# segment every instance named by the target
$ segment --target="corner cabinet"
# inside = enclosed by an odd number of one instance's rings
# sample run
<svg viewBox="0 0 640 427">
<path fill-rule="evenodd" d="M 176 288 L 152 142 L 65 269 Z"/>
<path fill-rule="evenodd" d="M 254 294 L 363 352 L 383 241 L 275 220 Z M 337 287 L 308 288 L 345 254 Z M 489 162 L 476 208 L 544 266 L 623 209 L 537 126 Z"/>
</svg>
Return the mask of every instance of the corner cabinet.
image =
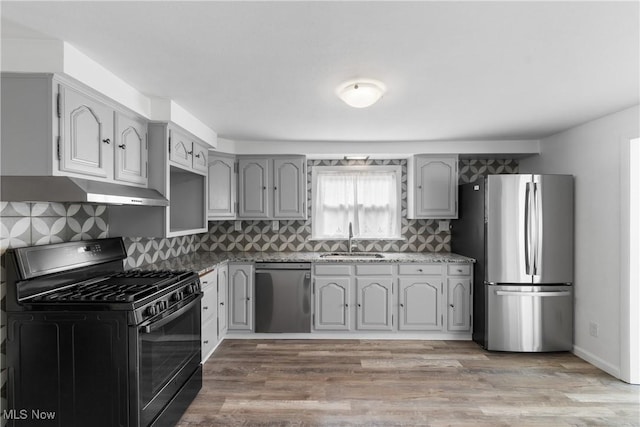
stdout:
<svg viewBox="0 0 640 427">
<path fill-rule="evenodd" d="M 237 182 L 235 156 L 217 153 L 209 153 L 208 162 L 208 195 L 207 218 L 210 220 L 221 220 L 236 219 L 236 186 Z"/>
<path fill-rule="evenodd" d="M 150 122 L 148 126 L 149 161 L 153 166 L 149 171 L 148 186 L 157 190 L 169 200 L 169 207 L 128 206 L 112 206 L 109 213 L 110 221 L 110 234 L 137 237 L 173 237 L 207 232 L 207 189 L 206 144 L 175 124 L 166 122 Z"/>
<path fill-rule="evenodd" d="M 2 73 L 1 83 L 2 101 L 1 111 L 2 131 L 2 174 L 7 175 L 67 176 L 142 187 L 147 187 L 148 175 L 148 157 L 147 120 L 132 111 L 71 78 L 52 74 Z"/>
<path fill-rule="evenodd" d="M 254 294 L 254 269 L 253 264 L 240 264 L 230 263 L 228 267 L 228 296 L 229 306 L 228 331 L 244 331 L 251 332 L 254 328 L 253 322 L 254 306 L 253 296 Z"/>
<path fill-rule="evenodd" d="M 407 179 L 407 218 L 412 219 L 454 219 L 458 217 L 457 199 L 458 195 L 458 155 L 439 156 L 429 155 L 415 155 L 408 160 Z"/>
<path fill-rule="evenodd" d="M 305 219 L 307 215 L 306 208 L 307 187 L 306 158 L 302 156 L 281 156 L 275 157 L 253 156 L 239 156 L 238 161 L 238 218 L 245 219 Z"/>
</svg>

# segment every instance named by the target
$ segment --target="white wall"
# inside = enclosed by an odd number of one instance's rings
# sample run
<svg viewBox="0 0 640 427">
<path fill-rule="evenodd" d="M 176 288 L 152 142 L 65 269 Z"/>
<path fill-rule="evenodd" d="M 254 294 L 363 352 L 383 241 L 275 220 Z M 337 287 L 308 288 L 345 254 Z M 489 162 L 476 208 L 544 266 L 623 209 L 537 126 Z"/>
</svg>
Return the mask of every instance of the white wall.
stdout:
<svg viewBox="0 0 640 427">
<path fill-rule="evenodd" d="M 640 134 L 640 106 L 635 107 L 594 120 L 540 141 L 541 155 L 521 160 L 520 172 L 573 174 L 575 178 L 575 324 L 574 353 L 620 379 L 621 373 L 621 323 L 620 319 L 621 303 L 621 291 L 628 292 L 628 285 L 622 283 L 621 271 L 623 262 L 621 239 L 621 152 L 630 140 Z M 590 336 L 589 322 L 598 324 L 598 337 Z"/>
</svg>

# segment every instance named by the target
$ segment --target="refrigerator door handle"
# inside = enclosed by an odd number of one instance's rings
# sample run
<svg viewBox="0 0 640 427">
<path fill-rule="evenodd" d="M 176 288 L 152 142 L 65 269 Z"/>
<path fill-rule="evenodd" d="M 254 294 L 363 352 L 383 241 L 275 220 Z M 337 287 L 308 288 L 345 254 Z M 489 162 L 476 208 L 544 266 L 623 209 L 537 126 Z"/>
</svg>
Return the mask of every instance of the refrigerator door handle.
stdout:
<svg viewBox="0 0 640 427">
<path fill-rule="evenodd" d="M 531 275 L 531 250 L 530 246 L 531 232 L 531 200 L 530 187 L 531 183 L 527 182 L 525 188 L 525 201 L 524 224 L 524 241 L 525 263 L 525 272 L 527 275 Z"/>
<path fill-rule="evenodd" d="M 533 198 L 535 217 L 535 233 L 533 255 L 533 275 L 540 275 L 541 250 L 543 246 L 542 243 L 543 236 L 542 229 L 541 195 L 541 191 L 539 189 L 538 183 L 533 183 Z"/>
<path fill-rule="evenodd" d="M 534 292 L 524 291 L 523 292 L 517 291 L 504 291 L 496 290 L 495 294 L 499 296 L 524 296 L 547 297 L 555 297 L 570 296 L 572 292 L 568 291 L 544 291 L 538 292 L 532 291 Z"/>
</svg>

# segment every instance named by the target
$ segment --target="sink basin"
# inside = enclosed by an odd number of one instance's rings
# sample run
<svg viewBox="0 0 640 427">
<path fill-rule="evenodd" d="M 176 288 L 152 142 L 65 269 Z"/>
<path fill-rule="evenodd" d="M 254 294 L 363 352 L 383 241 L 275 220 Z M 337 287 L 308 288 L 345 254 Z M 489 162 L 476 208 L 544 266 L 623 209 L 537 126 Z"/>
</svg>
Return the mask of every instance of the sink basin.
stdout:
<svg viewBox="0 0 640 427">
<path fill-rule="evenodd" d="M 360 258 L 384 258 L 384 255 L 379 253 L 363 252 L 350 252 L 352 253 L 344 252 L 330 252 L 332 253 L 321 254 L 320 257 L 323 258 L 337 259 Z"/>
</svg>

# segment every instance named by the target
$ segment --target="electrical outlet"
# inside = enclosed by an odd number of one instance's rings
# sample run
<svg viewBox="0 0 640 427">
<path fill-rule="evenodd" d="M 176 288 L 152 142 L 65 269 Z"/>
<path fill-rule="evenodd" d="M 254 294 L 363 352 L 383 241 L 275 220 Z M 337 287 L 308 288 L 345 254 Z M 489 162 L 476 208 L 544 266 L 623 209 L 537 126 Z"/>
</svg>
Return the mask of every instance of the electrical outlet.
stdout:
<svg viewBox="0 0 640 427">
<path fill-rule="evenodd" d="M 273 220 L 272 223 L 272 230 L 274 231 L 278 231 L 280 227 L 279 226 L 279 221 L 277 220 Z"/>
<path fill-rule="evenodd" d="M 438 226 L 439 225 L 437 232 L 444 232 L 449 231 L 449 221 L 447 220 L 442 220 L 438 222 Z"/>
<path fill-rule="evenodd" d="M 598 337 L 598 328 L 599 328 L 598 324 L 594 322 L 590 322 L 589 325 L 589 332 L 590 336 L 594 337 Z"/>
<path fill-rule="evenodd" d="M 234 230 L 237 231 L 242 231 L 242 221 L 238 220 L 237 219 L 234 223 Z"/>
</svg>

